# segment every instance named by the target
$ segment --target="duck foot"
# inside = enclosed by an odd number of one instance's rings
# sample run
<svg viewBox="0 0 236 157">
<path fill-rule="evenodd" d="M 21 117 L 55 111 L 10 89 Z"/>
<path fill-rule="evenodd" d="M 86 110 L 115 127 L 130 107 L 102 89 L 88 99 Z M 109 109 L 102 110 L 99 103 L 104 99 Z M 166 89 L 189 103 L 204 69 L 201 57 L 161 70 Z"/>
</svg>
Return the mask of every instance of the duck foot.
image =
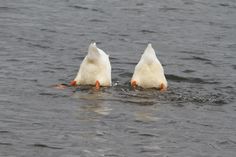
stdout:
<svg viewBox="0 0 236 157">
<path fill-rule="evenodd" d="M 167 90 L 167 88 L 162 82 L 160 86 L 160 91 L 163 92 Z"/>
<path fill-rule="evenodd" d="M 131 80 L 131 86 L 134 90 L 137 86 L 137 82 L 135 80 Z"/>
<path fill-rule="evenodd" d="M 101 89 L 100 88 L 100 82 L 97 80 L 96 79 L 95 88 L 97 90 Z"/>
<path fill-rule="evenodd" d="M 77 86 L 77 82 L 74 80 L 70 82 L 70 86 Z"/>
</svg>

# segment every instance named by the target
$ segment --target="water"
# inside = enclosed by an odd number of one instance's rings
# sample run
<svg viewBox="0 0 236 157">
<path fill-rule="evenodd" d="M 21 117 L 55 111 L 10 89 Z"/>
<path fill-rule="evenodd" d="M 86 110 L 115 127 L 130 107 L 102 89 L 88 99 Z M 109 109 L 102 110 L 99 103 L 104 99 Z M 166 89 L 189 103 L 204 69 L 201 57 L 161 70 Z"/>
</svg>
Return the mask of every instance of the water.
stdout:
<svg viewBox="0 0 236 157">
<path fill-rule="evenodd" d="M 236 2 L 232 0 L 167 0 L 153 1 L 135 0 L 125 1 L 117 0 L 103 1 L 85 0 L 80 2 L 76 0 L 10 0 L 1 0 L 0 5 L 0 156 L 17 156 L 24 157 L 29 156 L 72 157 L 76 156 L 85 157 L 139 157 L 147 156 L 165 157 L 169 156 L 180 157 L 186 156 L 197 157 L 234 157 L 236 153 L 236 128 L 235 79 L 236 61 L 235 57 L 236 45 Z M 57 90 L 51 86 L 58 83 L 67 83 L 74 78 L 81 62 L 87 51 L 88 46 L 92 40 L 97 41 L 97 45 L 111 56 L 113 87 L 109 88 L 103 88 L 98 92 L 86 87 L 80 89 L 70 88 L 63 90 Z M 153 90 L 140 90 L 134 91 L 130 89 L 129 83 L 133 70 L 148 42 L 152 43 L 158 57 L 163 64 L 169 85 L 168 91 L 164 93 Z"/>
</svg>

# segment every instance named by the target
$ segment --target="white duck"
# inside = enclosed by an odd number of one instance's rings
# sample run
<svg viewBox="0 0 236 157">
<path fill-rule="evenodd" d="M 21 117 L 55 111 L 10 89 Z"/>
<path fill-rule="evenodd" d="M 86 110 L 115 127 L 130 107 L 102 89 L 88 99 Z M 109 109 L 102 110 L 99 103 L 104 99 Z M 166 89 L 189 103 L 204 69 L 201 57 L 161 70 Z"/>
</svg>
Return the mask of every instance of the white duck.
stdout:
<svg viewBox="0 0 236 157">
<path fill-rule="evenodd" d="M 86 57 L 85 57 L 80 66 L 80 68 L 76 77 L 76 78 L 69 84 L 73 86 L 80 85 L 95 85 L 97 90 L 98 88 L 99 90 L 100 86 L 111 86 L 111 67 L 109 59 L 109 56 L 102 50 L 96 47 L 96 43 L 91 43 L 88 49 L 88 53 Z"/>
<path fill-rule="evenodd" d="M 131 80 L 131 85 L 134 89 L 136 86 L 140 86 L 144 88 L 157 88 L 163 91 L 167 89 L 167 81 L 165 77 L 163 68 L 159 60 L 157 59 L 156 54 L 151 44 L 148 44 L 148 45 L 143 54 L 138 64 L 136 65 L 134 73 Z"/>
</svg>

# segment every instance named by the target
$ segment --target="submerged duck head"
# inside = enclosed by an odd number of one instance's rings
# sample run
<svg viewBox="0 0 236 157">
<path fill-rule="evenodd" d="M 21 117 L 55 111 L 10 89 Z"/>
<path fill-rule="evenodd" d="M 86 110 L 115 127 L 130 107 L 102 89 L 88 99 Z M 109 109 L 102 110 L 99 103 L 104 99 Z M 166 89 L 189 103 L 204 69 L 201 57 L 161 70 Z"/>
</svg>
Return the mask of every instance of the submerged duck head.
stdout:
<svg viewBox="0 0 236 157">
<path fill-rule="evenodd" d="M 151 44 L 149 43 L 146 48 L 143 54 L 142 55 L 140 60 L 136 66 L 131 80 L 131 86 L 133 87 L 140 86 L 144 88 L 157 88 L 161 90 L 166 90 L 167 86 L 167 82 L 165 77 L 163 68 L 160 62 L 157 57 L 154 49 L 153 49 Z"/>
<path fill-rule="evenodd" d="M 76 77 L 71 83 L 71 85 L 95 85 L 97 89 L 98 88 L 101 86 L 111 86 L 111 67 L 109 59 L 109 56 L 102 50 L 97 47 L 95 42 L 93 42 L 89 45 L 88 52 L 88 53 L 82 62 L 80 66 L 80 68 Z"/>
</svg>

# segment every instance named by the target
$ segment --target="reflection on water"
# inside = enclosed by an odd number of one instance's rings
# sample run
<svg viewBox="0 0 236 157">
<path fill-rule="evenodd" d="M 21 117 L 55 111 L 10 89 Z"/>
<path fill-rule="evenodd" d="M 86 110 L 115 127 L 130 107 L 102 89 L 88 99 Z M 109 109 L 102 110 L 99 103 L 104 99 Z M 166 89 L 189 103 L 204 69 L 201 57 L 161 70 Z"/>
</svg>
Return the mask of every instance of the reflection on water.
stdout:
<svg viewBox="0 0 236 157">
<path fill-rule="evenodd" d="M 154 116 L 154 114 L 150 113 L 154 111 L 149 111 L 145 110 L 144 111 L 140 111 L 135 113 L 135 120 L 138 121 L 146 122 L 157 121 L 159 120 L 159 118 Z"/>
<path fill-rule="evenodd" d="M 121 102 L 127 103 L 128 102 L 132 104 L 137 105 L 139 104 L 144 107 L 140 111 L 136 111 L 132 114 L 134 115 L 136 120 L 139 121 L 145 121 L 143 122 L 151 121 L 155 121 L 159 119 L 153 115 L 152 116 L 153 108 L 147 107 L 145 107 L 145 106 L 154 105 L 154 98 L 153 100 L 149 100 L 151 99 L 150 95 L 149 98 L 146 92 L 146 95 L 142 98 L 137 92 L 139 91 L 133 91 L 134 93 L 131 91 L 128 93 L 121 88 L 120 91 L 123 95 L 130 96 L 128 97 L 119 99 L 115 98 L 112 94 L 102 90 L 98 91 L 92 87 L 85 87 L 87 89 L 84 89 L 84 87 L 81 87 L 83 90 L 80 89 L 73 93 L 72 97 L 78 101 L 78 105 L 79 107 L 78 111 L 78 115 L 77 117 L 81 120 L 96 120 L 100 118 L 98 117 L 109 115 L 112 110 L 112 102 L 116 101 L 120 103 Z M 80 104 L 81 99 L 82 100 L 83 100 L 87 103 Z M 160 92 L 155 90 L 155 92 Z"/>
<path fill-rule="evenodd" d="M 88 92 L 75 92 L 72 97 L 76 99 L 78 99 L 78 103 L 79 103 L 80 100 L 83 100 L 87 103 L 83 104 L 78 104 L 79 105 L 78 114 L 78 118 L 81 120 L 95 120 L 99 117 L 97 116 L 104 116 L 109 115 L 112 110 L 111 105 L 107 103 L 104 102 L 107 96 L 105 93 L 98 91 L 94 89 L 90 89 L 90 91 Z M 97 114 L 94 114 L 95 113 Z"/>
</svg>

